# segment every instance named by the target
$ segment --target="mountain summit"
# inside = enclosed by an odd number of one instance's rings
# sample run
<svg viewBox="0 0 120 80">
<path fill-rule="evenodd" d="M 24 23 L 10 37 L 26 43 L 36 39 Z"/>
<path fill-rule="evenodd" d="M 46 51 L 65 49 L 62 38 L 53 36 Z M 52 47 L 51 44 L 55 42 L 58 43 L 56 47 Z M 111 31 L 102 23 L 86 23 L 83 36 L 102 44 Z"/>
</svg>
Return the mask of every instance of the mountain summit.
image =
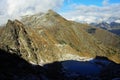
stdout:
<svg viewBox="0 0 120 80">
<path fill-rule="evenodd" d="M 103 29 L 91 26 L 87 24 L 82 24 L 72 21 L 70 21 L 62 17 L 62 16 L 51 10 L 49 10 L 49 11 L 45 13 L 41 13 L 33 15 L 29 15 L 25 16 L 21 19 L 21 21 L 16 20 L 12 21 L 13 20 L 8 20 L 8 21 L 4 27 L 0 27 L 0 63 L 1 61 L 0 68 L 0 78 L 3 80 L 36 80 L 88 80 L 92 80 L 96 79 L 103 80 L 112 80 L 120 77 L 120 65 L 117 63 L 120 63 L 120 37 L 114 34 Z"/>
<path fill-rule="evenodd" d="M 0 28 L 0 38 L 0 48 L 9 52 L 16 53 L 22 57 L 24 59 L 33 64 L 36 64 L 43 65 L 43 64 L 55 61 L 74 60 L 81 60 L 81 57 L 89 58 L 93 58 L 96 56 L 103 56 L 107 57 L 112 60 L 119 63 L 120 61 L 119 56 L 120 58 L 120 37 L 113 34 L 109 32 L 102 29 L 96 28 L 86 24 L 81 24 L 76 22 L 70 21 L 67 20 L 60 15 L 55 12 L 51 10 L 47 11 L 49 12 L 44 13 L 26 16 L 24 16 L 21 20 L 21 21 L 16 20 L 14 21 L 8 20 L 8 22 L 5 27 Z"/>
</svg>

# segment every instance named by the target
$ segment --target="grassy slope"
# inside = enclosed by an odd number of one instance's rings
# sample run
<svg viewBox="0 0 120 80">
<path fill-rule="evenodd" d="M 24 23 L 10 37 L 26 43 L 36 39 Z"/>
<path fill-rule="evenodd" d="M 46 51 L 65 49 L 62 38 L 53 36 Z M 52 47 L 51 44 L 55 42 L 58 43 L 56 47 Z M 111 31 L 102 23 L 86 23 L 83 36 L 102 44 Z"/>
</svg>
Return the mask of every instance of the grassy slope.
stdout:
<svg viewBox="0 0 120 80">
<path fill-rule="evenodd" d="M 41 16 L 35 16 L 35 15 L 28 17 L 24 18 L 24 20 L 22 20 L 24 24 L 25 25 L 19 26 L 22 24 L 18 22 L 14 24 L 6 24 L 11 28 L 8 28 L 4 29 L 0 40 L 2 43 L 2 45 L 6 45 L 10 46 L 10 48 L 17 50 L 15 51 L 19 50 L 23 57 L 24 58 L 25 58 L 29 61 L 31 61 L 35 63 L 46 62 L 52 61 L 56 61 L 63 58 L 62 57 L 63 55 L 70 54 L 83 56 L 94 57 L 97 55 L 98 56 L 106 56 L 111 59 L 117 62 L 120 62 L 119 55 L 120 57 L 119 45 L 118 45 L 120 41 L 119 38 L 119 37 L 104 30 L 97 28 L 96 29 L 95 33 L 93 34 L 88 33 L 87 30 L 92 27 L 86 24 L 82 24 L 66 20 L 59 15 L 52 11 L 49 11 L 49 12 Z M 19 42 L 19 45 L 15 44 Z M 14 32 L 18 31 L 17 32 L 17 33 Z M 28 26 L 30 27 L 25 27 Z"/>
</svg>

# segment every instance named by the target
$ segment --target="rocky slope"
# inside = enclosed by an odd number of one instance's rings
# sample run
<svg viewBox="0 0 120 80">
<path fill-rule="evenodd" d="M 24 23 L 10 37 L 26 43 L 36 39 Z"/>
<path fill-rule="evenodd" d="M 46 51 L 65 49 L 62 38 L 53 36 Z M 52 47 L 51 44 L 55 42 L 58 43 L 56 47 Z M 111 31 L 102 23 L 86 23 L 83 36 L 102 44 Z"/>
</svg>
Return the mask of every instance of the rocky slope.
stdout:
<svg viewBox="0 0 120 80">
<path fill-rule="evenodd" d="M 53 36 L 55 40 L 61 44 L 65 44 L 69 45 L 74 49 L 79 52 L 80 56 L 81 54 L 85 55 L 92 56 L 92 57 L 98 55 L 106 56 L 110 56 L 110 57 L 114 55 L 115 56 L 119 54 L 120 42 L 120 38 L 117 36 L 109 32 L 102 29 L 96 28 L 86 24 L 82 24 L 66 20 L 66 19 L 62 17 L 58 14 L 55 12 L 51 10 L 48 11 L 48 12 L 41 15 L 42 14 L 38 15 L 26 16 L 22 19 L 22 21 L 25 25 L 30 27 L 34 27 L 34 29 L 40 27 L 44 28 Z"/>
<path fill-rule="evenodd" d="M 98 28 L 92 29 L 94 28 L 86 24 L 80 24 L 75 22 L 69 21 L 62 17 L 58 14 L 55 12 L 51 10 L 50 10 L 46 13 L 28 16 L 24 16 L 21 22 L 17 20 L 14 21 L 8 20 L 8 22 L 4 28 L 3 26 L 0 30 L 0 48 L 9 52 L 16 53 L 24 59 L 31 63 L 36 64 L 43 65 L 43 64 L 55 61 L 74 60 L 80 60 L 81 58 L 80 56 L 86 57 L 105 56 L 115 61 L 116 62 L 120 62 L 120 58 L 119 60 L 120 54 L 120 48 L 119 43 L 120 45 L 120 39 L 119 37 L 108 32 L 100 29 Z"/>
<path fill-rule="evenodd" d="M 70 21 L 67 20 L 55 12 L 51 10 L 50 10 L 46 13 L 42 13 L 29 16 L 24 16 L 22 20 L 21 21 L 15 20 L 14 21 L 8 20 L 7 24 L 3 27 L 0 27 L 0 64 L 0 79 L 3 80 L 7 79 L 16 80 L 16 79 L 21 80 L 91 80 L 95 79 L 100 80 L 105 80 L 120 79 L 120 68 L 119 70 L 120 65 L 115 63 L 120 63 L 120 37 L 105 30 L 91 26 L 87 24 L 81 24 L 76 22 Z M 95 57 L 97 56 L 105 56 L 103 57 Z"/>
<path fill-rule="evenodd" d="M 3 29 L 1 32 L 1 37 L 0 41 L 1 41 L 0 45 L 1 49 L 3 49 L 9 52 L 16 53 L 22 57 L 26 60 L 34 64 L 41 64 L 45 62 L 49 62 L 53 61 L 51 62 L 58 60 L 65 60 L 62 58 L 63 54 L 71 54 L 72 56 L 72 53 L 76 54 L 77 52 L 68 45 L 62 45 L 60 44 L 55 40 L 54 39 L 49 33 L 47 30 L 41 28 L 41 27 L 35 29 L 24 27 L 26 26 L 17 20 L 13 21 L 11 21 L 9 20 L 5 28 L 4 26 Z"/>
</svg>

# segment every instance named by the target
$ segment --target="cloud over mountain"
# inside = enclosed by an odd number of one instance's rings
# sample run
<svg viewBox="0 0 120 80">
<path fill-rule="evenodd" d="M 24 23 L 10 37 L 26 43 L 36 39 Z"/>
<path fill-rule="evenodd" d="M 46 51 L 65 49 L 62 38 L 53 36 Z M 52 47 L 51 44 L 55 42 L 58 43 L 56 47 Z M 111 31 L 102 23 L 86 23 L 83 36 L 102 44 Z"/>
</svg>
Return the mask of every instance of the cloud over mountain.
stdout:
<svg viewBox="0 0 120 80">
<path fill-rule="evenodd" d="M 75 4 L 71 4 L 73 5 L 69 6 L 70 10 L 66 12 L 61 13 L 63 16 L 71 20 L 74 20 L 80 22 L 88 22 L 89 23 L 94 22 L 98 22 L 105 21 L 110 17 L 115 17 L 119 18 L 120 16 L 119 17 L 120 12 L 120 8 L 118 7 L 120 7 L 120 3 L 114 3 L 110 4 L 109 1 L 110 0 L 103 0 L 102 5 L 101 6 L 93 5 L 89 5 Z"/>
<path fill-rule="evenodd" d="M 115 17 L 120 18 L 119 13 L 120 15 L 120 7 L 119 9 L 120 3 L 110 3 L 111 0 L 101 0 L 99 3 L 102 5 L 93 4 L 93 2 L 92 1 L 91 5 L 82 4 L 82 1 L 78 1 L 79 3 L 73 1 L 75 0 L 53 0 L 55 1 L 51 0 L 1 0 L 0 5 L 0 24 L 7 23 L 5 22 L 9 19 L 20 18 L 20 16 L 33 14 L 41 12 L 44 12 L 48 10 L 48 9 L 52 9 L 57 11 L 63 16 L 68 19 L 73 20 L 80 22 L 87 22 L 89 23 L 94 22 L 98 22 L 105 21 L 110 17 Z M 64 3 L 67 2 L 68 4 Z M 96 1 L 98 4 L 97 0 Z M 89 3 L 89 0 L 88 1 Z M 67 10 L 64 10 L 65 9 Z"/>
<path fill-rule="evenodd" d="M 32 14 L 40 12 L 43 12 L 49 9 L 58 9 L 62 4 L 64 0 L 53 0 L 55 1 L 51 0 L 1 0 L 0 7 L 0 18 L 3 18 L 1 19 L 1 23 L 2 23 L 6 20 L 10 18 L 16 18 L 23 15 Z"/>
</svg>

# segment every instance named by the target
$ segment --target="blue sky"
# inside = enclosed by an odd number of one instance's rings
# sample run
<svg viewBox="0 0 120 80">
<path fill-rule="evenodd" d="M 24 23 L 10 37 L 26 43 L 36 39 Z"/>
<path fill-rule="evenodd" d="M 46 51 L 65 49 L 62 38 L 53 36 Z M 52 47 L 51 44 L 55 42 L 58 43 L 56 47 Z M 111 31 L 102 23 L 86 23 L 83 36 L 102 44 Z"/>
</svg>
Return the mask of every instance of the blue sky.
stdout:
<svg viewBox="0 0 120 80">
<path fill-rule="evenodd" d="M 66 5 L 75 3 L 78 4 L 91 5 L 97 5 L 101 6 L 103 1 L 104 0 L 65 0 L 64 3 Z M 112 3 L 120 3 L 120 0 L 105 0 L 107 1 L 111 4 Z"/>
<path fill-rule="evenodd" d="M 59 12 L 69 11 L 70 10 L 69 6 L 75 4 L 80 5 L 84 5 L 88 6 L 93 5 L 99 6 L 103 6 L 103 3 L 104 1 L 109 3 L 110 4 L 115 4 L 120 3 L 120 0 L 64 0 L 64 2 L 60 10 L 56 10 Z"/>
<path fill-rule="evenodd" d="M 35 14 L 41 12 L 45 12 L 50 9 L 52 9 L 54 10 L 67 19 L 72 20 L 74 20 L 80 22 L 87 22 L 89 23 L 97 21 L 98 22 L 106 20 L 110 17 L 116 17 L 120 18 L 119 13 L 120 15 L 120 0 L 1 0 L 0 5 L 0 24 L 6 23 L 8 19 L 19 19 L 22 17 L 20 16 L 29 15 Z"/>
<path fill-rule="evenodd" d="M 77 4 L 81 5 L 79 4 L 89 5 L 93 5 L 102 6 L 103 4 L 102 5 L 103 1 L 109 2 L 111 4 L 116 3 L 120 3 L 120 0 L 65 0 L 64 2 L 64 6 L 70 5 L 73 4 Z"/>
<path fill-rule="evenodd" d="M 70 5 L 74 3 L 74 4 L 78 4 L 91 5 L 101 5 L 101 1 L 103 0 L 91 0 L 93 1 L 89 0 L 71 0 L 67 1 L 68 0 L 64 1 L 64 5 L 67 6 L 65 5 Z"/>
</svg>

